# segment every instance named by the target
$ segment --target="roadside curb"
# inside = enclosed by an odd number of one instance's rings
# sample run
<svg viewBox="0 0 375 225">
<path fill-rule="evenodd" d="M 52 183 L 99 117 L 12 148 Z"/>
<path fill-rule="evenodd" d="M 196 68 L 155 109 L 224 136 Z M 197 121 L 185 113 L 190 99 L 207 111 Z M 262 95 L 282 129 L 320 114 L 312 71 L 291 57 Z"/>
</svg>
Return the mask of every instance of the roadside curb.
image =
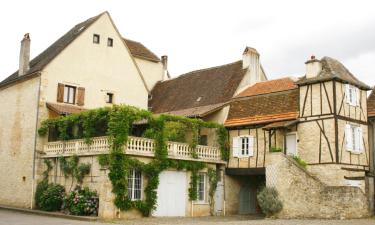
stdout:
<svg viewBox="0 0 375 225">
<path fill-rule="evenodd" d="M 61 218 L 76 220 L 85 221 L 98 221 L 99 219 L 99 217 L 80 216 L 68 215 L 62 213 L 56 212 L 50 212 L 38 210 L 29 209 L 13 207 L 8 206 L 0 205 L 0 209 L 6 210 L 19 212 L 27 214 L 41 215 L 45 216 Z"/>
</svg>

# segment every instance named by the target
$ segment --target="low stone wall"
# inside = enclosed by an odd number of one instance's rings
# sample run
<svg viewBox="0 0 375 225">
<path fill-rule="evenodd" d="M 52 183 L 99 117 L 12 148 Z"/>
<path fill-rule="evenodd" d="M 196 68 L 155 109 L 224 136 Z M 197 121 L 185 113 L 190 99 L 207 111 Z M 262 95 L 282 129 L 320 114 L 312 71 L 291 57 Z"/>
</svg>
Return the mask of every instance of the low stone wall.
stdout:
<svg viewBox="0 0 375 225">
<path fill-rule="evenodd" d="M 328 186 L 322 182 L 316 177 L 312 175 L 306 170 L 298 165 L 294 160 L 281 153 L 273 153 L 269 155 L 270 164 L 266 168 L 266 185 L 269 187 L 274 187 L 279 191 L 280 198 L 283 203 L 283 210 L 275 216 L 279 218 L 360 218 L 370 216 L 368 201 L 367 197 L 361 189 L 357 187 L 341 186 Z"/>
</svg>

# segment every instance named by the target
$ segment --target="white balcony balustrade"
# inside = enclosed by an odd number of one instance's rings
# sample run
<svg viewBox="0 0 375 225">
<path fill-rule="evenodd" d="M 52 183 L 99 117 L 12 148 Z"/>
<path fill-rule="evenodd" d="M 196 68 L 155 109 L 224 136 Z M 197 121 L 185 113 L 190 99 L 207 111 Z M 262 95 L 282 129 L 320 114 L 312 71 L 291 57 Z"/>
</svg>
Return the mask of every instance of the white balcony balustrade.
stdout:
<svg viewBox="0 0 375 225">
<path fill-rule="evenodd" d="M 70 156 L 75 154 L 79 156 L 90 155 L 108 154 L 110 150 L 108 137 L 97 137 L 92 139 L 92 144 L 86 144 L 84 139 L 80 139 L 65 141 L 48 142 L 44 147 L 44 153 L 43 158 L 48 158 L 62 156 Z M 219 149 L 215 147 L 198 145 L 195 149 L 195 154 L 198 158 L 193 158 L 193 150 L 187 143 L 171 142 L 167 142 L 168 154 L 168 158 L 186 160 L 214 162 L 219 162 L 224 163 L 221 159 L 221 154 Z M 124 146 L 124 153 L 129 155 L 150 157 L 154 157 L 155 147 L 155 141 L 151 139 L 130 136 L 128 139 L 128 143 Z"/>
</svg>

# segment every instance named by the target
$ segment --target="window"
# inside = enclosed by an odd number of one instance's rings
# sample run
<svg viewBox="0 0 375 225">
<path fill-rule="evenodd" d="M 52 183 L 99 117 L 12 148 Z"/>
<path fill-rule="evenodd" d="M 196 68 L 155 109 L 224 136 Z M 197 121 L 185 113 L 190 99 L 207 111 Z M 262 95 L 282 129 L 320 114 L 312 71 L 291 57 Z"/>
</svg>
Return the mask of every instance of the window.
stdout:
<svg viewBox="0 0 375 225">
<path fill-rule="evenodd" d="M 141 171 L 135 169 L 131 169 L 129 172 L 128 183 L 128 195 L 131 200 L 141 200 L 142 184 L 142 176 Z"/>
<path fill-rule="evenodd" d="M 206 135 L 200 135 L 199 141 L 199 145 L 203 145 L 207 146 L 208 144 L 208 136 Z"/>
<path fill-rule="evenodd" d="M 107 93 L 106 96 L 106 103 L 113 103 L 113 93 Z"/>
<path fill-rule="evenodd" d="M 249 135 L 245 135 L 245 136 L 234 137 L 233 140 L 233 156 L 236 157 L 244 157 L 253 156 L 254 138 L 254 137 Z"/>
<path fill-rule="evenodd" d="M 100 43 L 100 35 L 96 34 L 94 34 L 93 37 L 93 43 L 98 44 Z"/>
<path fill-rule="evenodd" d="M 64 88 L 64 103 L 75 104 L 76 91 L 76 87 L 67 85 L 65 85 Z"/>
<path fill-rule="evenodd" d="M 352 85 L 348 84 L 346 84 L 346 95 L 347 103 L 353 106 L 357 106 L 359 102 L 359 89 L 356 87 Z"/>
<path fill-rule="evenodd" d="M 361 152 L 363 149 L 363 138 L 362 129 L 360 126 L 348 124 L 347 123 L 345 131 L 346 141 L 346 148 L 348 151 L 357 152 Z"/>
<path fill-rule="evenodd" d="M 108 38 L 107 41 L 107 46 L 109 47 L 113 47 L 113 39 L 112 38 Z"/>
<path fill-rule="evenodd" d="M 206 198 L 206 173 L 199 173 L 198 176 L 198 184 L 197 189 L 198 187 L 197 194 L 198 194 L 197 199 L 200 202 L 205 202 Z"/>
</svg>

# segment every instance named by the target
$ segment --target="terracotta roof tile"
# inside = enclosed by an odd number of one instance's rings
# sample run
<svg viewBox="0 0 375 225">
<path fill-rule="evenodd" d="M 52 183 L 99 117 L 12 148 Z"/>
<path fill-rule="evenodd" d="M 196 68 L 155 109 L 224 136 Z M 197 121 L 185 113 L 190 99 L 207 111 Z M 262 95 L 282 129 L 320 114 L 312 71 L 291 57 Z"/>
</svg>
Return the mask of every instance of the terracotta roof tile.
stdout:
<svg viewBox="0 0 375 225">
<path fill-rule="evenodd" d="M 157 83 L 151 92 L 152 98 L 149 103 L 154 113 L 159 113 L 177 111 L 211 105 L 225 103 L 231 100 L 245 74 L 246 70 L 242 69 L 242 61 L 238 61 L 233 63 L 216 67 L 194 71 L 169 80 Z"/>
<path fill-rule="evenodd" d="M 299 113 L 295 112 L 290 112 L 286 113 L 274 114 L 266 115 L 254 116 L 241 118 L 235 119 L 227 119 L 224 125 L 228 127 L 234 126 L 249 125 L 266 123 L 278 121 L 289 120 L 296 119 Z"/>
<path fill-rule="evenodd" d="M 307 79 L 306 76 L 305 76 L 298 81 L 297 84 L 305 84 L 312 83 L 320 81 L 336 79 L 355 85 L 363 89 L 368 90 L 372 90 L 369 86 L 364 83 L 360 81 L 341 63 L 337 60 L 329 57 L 323 57 L 320 61 L 322 65 L 322 70 L 318 76 L 316 77 Z"/>
<path fill-rule="evenodd" d="M 294 89 L 298 88 L 298 87 L 295 83 L 296 79 L 288 77 L 284 78 L 260 82 L 253 85 L 246 89 L 236 96 L 237 97 L 243 97 L 272 93 L 277 92 Z"/>
<path fill-rule="evenodd" d="M 298 114 L 298 89 L 293 89 L 285 91 L 267 94 L 248 97 L 239 98 L 234 101 L 230 103 L 230 108 L 227 120 L 224 124 L 228 126 L 245 125 L 261 123 L 272 122 L 283 120 L 295 119 Z"/>
<path fill-rule="evenodd" d="M 220 103 L 218 104 L 209 105 L 205 106 L 197 107 L 186 109 L 179 110 L 175 111 L 165 112 L 161 114 L 168 114 L 181 116 L 190 117 L 203 117 L 222 108 L 225 104 L 226 103 Z"/>
<path fill-rule="evenodd" d="M 143 45 L 142 43 L 127 39 L 123 38 L 130 51 L 133 56 L 157 62 L 161 61 L 160 60 L 155 54 Z"/>
<path fill-rule="evenodd" d="M 62 114 L 66 114 L 79 113 L 86 110 L 84 108 L 72 105 L 65 104 L 53 103 L 47 102 L 46 104 L 47 108 L 61 115 Z"/>
</svg>

